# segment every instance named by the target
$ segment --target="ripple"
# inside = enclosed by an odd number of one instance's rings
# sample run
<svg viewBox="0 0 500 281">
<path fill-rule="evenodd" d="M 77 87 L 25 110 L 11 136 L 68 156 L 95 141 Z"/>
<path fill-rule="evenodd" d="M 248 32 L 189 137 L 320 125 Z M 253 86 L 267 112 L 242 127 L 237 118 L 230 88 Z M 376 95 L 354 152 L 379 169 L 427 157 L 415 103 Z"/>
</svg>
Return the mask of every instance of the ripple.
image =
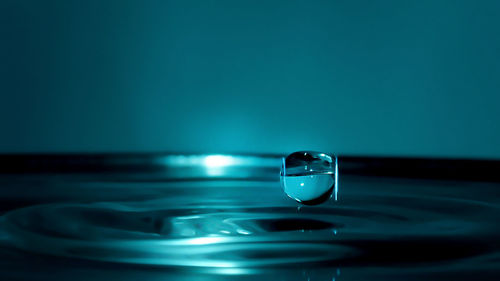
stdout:
<svg viewBox="0 0 500 281">
<path fill-rule="evenodd" d="M 495 222 L 484 218 L 484 214 L 493 214 L 497 209 L 478 202 L 439 197 L 426 197 L 424 206 L 422 197 L 416 196 L 358 194 L 355 198 L 341 204 L 318 207 L 305 207 L 298 211 L 296 207 L 265 202 L 257 205 L 243 202 L 237 205 L 229 203 L 207 204 L 171 204 L 171 199 L 149 201 L 114 203 L 110 202 L 83 204 L 61 203 L 34 206 L 12 211 L 2 217 L 1 225 L 7 234 L 11 244 L 23 250 L 56 256 L 124 263 L 172 266 L 234 268 L 276 266 L 290 266 L 294 264 L 335 265 L 388 265 L 457 260 L 474 257 L 497 250 L 491 243 L 498 230 Z"/>
</svg>

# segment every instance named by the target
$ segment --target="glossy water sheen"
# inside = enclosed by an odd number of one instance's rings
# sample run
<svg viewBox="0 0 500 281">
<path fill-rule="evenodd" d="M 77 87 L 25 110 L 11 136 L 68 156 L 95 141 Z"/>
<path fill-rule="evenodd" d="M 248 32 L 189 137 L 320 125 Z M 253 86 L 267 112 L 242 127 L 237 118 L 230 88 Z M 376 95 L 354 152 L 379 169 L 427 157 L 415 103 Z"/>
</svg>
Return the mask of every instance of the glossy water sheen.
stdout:
<svg viewBox="0 0 500 281">
<path fill-rule="evenodd" d="M 338 186 L 337 182 L 338 174 L 337 159 L 327 154 L 321 152 L 307 151 L 301 151 L 293 153 L 282 159 L 281 176 L 281 185 L 286 195 L 300 203 L 307 205 L 315 205 L 323 203 L 329 199 L 335 194 L 335 201 L 337 198 Z"/>
<path fill-rule="evenodd" d="M 277 181 L 169 181 L 147 182 L 52 181 L 44 187 L 45 192 L 32 192 L 41 187 L 36 181 L 23 183 L 11 190 L 26 190 L 23 194 L 10 193 L 11 197 L 25 198 L 31 206 L 6 212 L 0 220 L 0 272 L 4 280 L 201 280 L 233 280 L 237 279 L 286 280 L 496 280 L 500 266 L 498 183 L 484 183 L 410 180 L 347 177 L 343 179 L 340 200 L 313 207 L 305 206 L 298 211 L 295 202 L 284 196 Z"/>
<path fill-rule="evenodd" d="M 316 205 L 324 202 L 330 198 L 334 189 L 335 177 L 334 175 L 326 174 L 310 174 L 312 175 L 298 176 L 285 176 L 281 177 L 282 186 L 285 193 L 291 198 L 305 205 Z"/>
</svg>

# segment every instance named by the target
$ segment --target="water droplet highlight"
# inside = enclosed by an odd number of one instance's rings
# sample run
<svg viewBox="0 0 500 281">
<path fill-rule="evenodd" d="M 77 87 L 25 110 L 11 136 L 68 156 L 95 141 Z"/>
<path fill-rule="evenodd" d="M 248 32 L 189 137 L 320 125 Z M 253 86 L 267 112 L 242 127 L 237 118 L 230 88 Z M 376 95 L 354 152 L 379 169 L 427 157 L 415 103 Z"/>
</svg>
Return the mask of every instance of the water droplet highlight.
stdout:
<svg viewBox="0 0 500 281">
<path fill-rule="evenodd" d="M 323 203 L 333 196 L 337 201 L 338 187 L 338 170 L 337 157 L 329 155 L 325 153 L 309 151 L 299 151 L 289 155 L 282 160 L 281 177 L 281 185 L 286 195 L 300 203 L 306 205 L 315 205 Z"/>
</svg>

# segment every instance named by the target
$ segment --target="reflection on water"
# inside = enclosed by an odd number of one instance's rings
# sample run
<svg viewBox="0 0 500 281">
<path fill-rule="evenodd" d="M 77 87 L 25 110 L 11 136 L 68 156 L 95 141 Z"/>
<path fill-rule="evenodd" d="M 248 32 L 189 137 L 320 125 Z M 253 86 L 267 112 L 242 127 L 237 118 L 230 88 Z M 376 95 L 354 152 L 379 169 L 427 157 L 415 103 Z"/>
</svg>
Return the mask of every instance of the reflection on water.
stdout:
<svg viewBox="0 0 500 281">
<path fill-rule="evenodd" d="M 32 193 L 31 206 L 8 211 L 0 219 L 0 238 L 3 249 L 0 265 L 3 276 L 19 280 L 73 279 L 78 280 L 119 278 L 123 280 L 164 280 L 171 277 L 180 280 L 255 278 L 277 280 L 424 280 L 449 278 L 460 280 L 474 278 L 495 280 L 500 263 L 498 236 L 498 184 L 403 180 L 352 177 L 343 179 L 339 201 L 331 201 L 319 206 L 304 206 L 297 210 L 298 204 L 286 198 L 278 181 L 235 180 L 130 182 L 118 181 L 53 181 L 46 186 L 39 203 Z M 23 182 L 29 190 L 31 182 Z M 21 270 L 28 265 L 31 271 Z"/>
</svg>

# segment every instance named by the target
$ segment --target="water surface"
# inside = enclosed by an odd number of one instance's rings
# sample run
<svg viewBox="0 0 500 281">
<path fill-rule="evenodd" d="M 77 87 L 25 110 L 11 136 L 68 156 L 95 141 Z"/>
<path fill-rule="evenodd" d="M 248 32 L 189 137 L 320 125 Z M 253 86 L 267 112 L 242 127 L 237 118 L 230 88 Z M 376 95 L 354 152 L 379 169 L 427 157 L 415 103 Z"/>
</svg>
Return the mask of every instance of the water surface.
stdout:
<svg viewBox="0 0 500 281">
<path fill-rule="evenodd" d="M 124 280 L 164 280 L 171 277 L 177 280 L 221 279 L 306 280 L 464 280 L 468 279 L 497 280 L 500 263 L 498 235 L 499 202 L 498 183 L 399 179 L 375 177 L 340 177 L 339 201 L 331 200 L 320 206 L 301 206 L 283 194 L 279 180 L 243 178 L 235 180 L 220 179 L 202 180 L 198 179 L 128 180 L 101 180 L 97 177 L 46 177 L 38 175 L 32 178 L 24 176 L 20 180 L 9 177 L 2 178 L 4 202 L 18 202 L 18 207 L 4 205 L 4 213 L 0 220 L 0 271 L 7 280 L 108 280 L 112 278 Z"/>
</svg>

